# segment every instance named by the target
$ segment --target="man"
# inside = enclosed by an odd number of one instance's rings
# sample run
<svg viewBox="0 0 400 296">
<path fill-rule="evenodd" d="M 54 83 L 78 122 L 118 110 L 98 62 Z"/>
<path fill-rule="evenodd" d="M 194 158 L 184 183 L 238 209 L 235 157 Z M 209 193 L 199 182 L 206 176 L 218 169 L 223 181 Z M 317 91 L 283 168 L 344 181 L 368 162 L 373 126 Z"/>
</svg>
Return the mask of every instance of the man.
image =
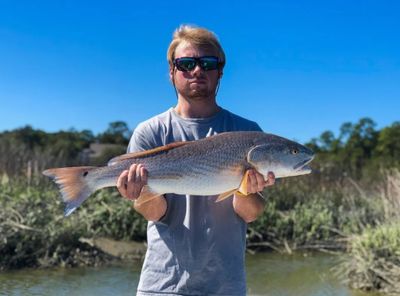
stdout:
<svg viewBox="0 0 400 296">
<path fill-rule="evenodd" d="M 255 170 L 249 170 L 248 190 L 251 194 L 245 197 L 237 195 L 218 203 L 215 202 L 216 196 L 181 196 L 173 194 L 167 194 L 140 205 L 134 204 L 134 208 L 149 221 L 147 231 L 148 247 L 138 287 L 137 295 L 246 295 L 244 259 L 245 249 L 246 223 L 253 221 L 263 212 L 264 201 L 257 193 L 275 182 L 273 173 L 269 173 L 267 180 Z M 177 106 L 138 125 L 133 134 L 127 152 L 146 150 L 178 141 L 188 141 L 227 131 L 261 130 L 258 124 L 235 115 L 217 105 L 216 95 L 225 63 L 225 55 L 215 35 L 206 29 L 187 26 L 182 26 L 175 31 L 168 51 L 169 75 L 178 97 Z M 134 164 L 120 175 L 117 186 L 122 196 L 135 202 L 147 180 L 147 171 L 143 166 Z"/>
</svg>

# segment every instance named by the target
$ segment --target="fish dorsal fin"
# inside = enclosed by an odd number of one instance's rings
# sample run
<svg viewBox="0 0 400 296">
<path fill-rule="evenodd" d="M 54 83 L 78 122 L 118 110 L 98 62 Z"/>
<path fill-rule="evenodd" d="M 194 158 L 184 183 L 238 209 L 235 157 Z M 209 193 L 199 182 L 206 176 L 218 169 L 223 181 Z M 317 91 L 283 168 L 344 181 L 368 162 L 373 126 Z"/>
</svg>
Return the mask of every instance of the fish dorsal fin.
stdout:
<svg viewBox="0 0 400 296">
<path fill-rule="evenodd" d="M 144 157 L 166 151 L 185 145 L 189 144 L 191 142 L 176 142 L 165 145 L 157 147 L 153 149 L 142 151 L 131 153 L 124 154 L 113 158 L 108 162 L 108 166 L 113 165 L 121 161 L 129 159 L 132 159 Z"/>
</svg>

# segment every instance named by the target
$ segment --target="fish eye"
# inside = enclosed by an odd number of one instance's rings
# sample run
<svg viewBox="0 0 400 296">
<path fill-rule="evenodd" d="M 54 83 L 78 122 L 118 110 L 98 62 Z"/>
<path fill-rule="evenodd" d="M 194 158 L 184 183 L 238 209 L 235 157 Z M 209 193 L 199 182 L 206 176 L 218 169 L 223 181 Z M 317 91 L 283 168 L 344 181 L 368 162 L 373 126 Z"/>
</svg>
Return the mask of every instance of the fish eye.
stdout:
<svg viewBox="0 0 400 296">
<path fill-rule="evenodd" d="M 292 149 L 291 152 L 293 154 L 297 154 L 298 152 L 298 150 L 296 149 Z"/>
</svg>

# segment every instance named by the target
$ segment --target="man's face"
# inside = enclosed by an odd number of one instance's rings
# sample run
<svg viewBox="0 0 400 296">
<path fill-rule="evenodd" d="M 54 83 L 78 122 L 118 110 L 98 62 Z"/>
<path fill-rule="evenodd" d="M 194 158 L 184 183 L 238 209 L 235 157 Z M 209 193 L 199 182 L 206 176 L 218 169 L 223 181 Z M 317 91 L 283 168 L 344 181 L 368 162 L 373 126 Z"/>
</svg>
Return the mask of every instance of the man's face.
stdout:
<svg viewBox="0 0 400 296">
<path fill-rule="evenodd" d="M 206 71 L 202 69 L 197 65 L 192 71 L 184 72 L 177 70 L 176 67 L 170 69 L 170 80 L 174 79 L 176 88 L 179 94 L 188 99 L 201 99 L 214 97 L 219 77 L 219 70 L 212 70 Z M 209 47 L 203 47 L 195 46 L 187 42 L 181 42 L 175 50 L 175 58 L 188 57 L 218 56 L 218 52 L 216 50 Z"/>
</svg>

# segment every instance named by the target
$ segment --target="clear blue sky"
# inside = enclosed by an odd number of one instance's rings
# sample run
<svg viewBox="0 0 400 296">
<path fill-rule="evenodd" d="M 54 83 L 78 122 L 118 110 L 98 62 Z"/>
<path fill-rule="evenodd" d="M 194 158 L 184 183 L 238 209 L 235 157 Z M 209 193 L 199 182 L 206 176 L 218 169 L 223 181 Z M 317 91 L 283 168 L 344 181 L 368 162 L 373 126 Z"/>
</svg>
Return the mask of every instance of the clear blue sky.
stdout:
<svg viewBox="0 0 400 296">
<path fill-rule="evenodd" d="M 173 106 L 177 100 L 168 79 L 166 51 L 174 29 L 183 23 L 196 24 L 210 29 L 218 35 L 227 55 L 227 62 L 218 97 L 220 105 L 238 114 L 258 122 L 264 130 L 303 142 L 318 136 L 327 129 L 337 133 L 341 124 L 348 121 L 355 122 L 362 117 L 371 117 L 379 129 L 400 119 L 400 1 L 278 1 L 0 1 L 0 131 L 14 129 L 28 124 L 50 132 L 72 128 L 80 130 L 89 129 L 96 133 L 104 131 L 111 121 L 125 120 L 132 129 L 140 122 Z"/>
</svg>

